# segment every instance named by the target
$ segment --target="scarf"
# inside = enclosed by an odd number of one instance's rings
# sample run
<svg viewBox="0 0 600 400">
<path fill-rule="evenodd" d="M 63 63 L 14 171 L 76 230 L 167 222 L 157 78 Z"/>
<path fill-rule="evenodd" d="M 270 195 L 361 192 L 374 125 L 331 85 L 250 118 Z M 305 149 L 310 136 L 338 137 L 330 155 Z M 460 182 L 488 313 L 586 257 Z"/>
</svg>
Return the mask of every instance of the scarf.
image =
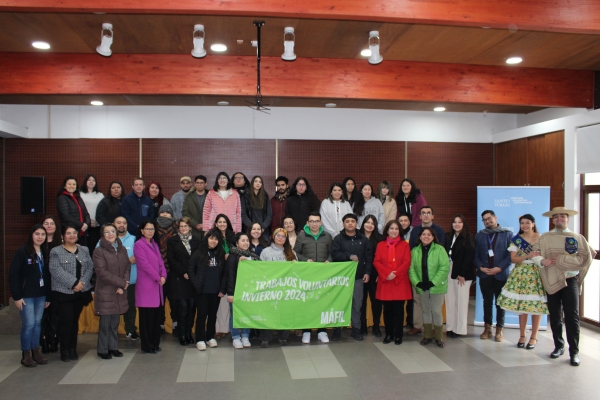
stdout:
<svg viewBox="0 0 600 400">
<path fill-rule="evenodd" d="M 231 254 L 233 254 L 237 255 L 241 257 L 242 256 L 253 259 L 254 260 L 259 260 L 260 258 L 258 255 L 253 252 L 249 250 L 242 250 L 236 247 L 232 247 L 230 251 Z"/>
<path fill-rule="evenodd" d="M 478 232 L 486 234 L 491 234 L 505 232 L 513 232 L 509 230 L 511 229 L 505 228 L 503 228 L 498 224 L 497 228 L 489 229 L 491 228 L 485 228 Z"/>
<path fill-rule="evenodd" d="M 188 253 L 188 255 L 191 255 L 191 248 L 189 242 L 191 238 L 191 234 L 185 235 L 178 233 L 182 243 L 186 249 Z"/>
<path fill-rule="evenodd" d="M 397 245 L 400 241 L 400 237 L 394 238 L 396 239 L 390 239 L 389 236 L 386 240 L 386 241 L 388 245 L 388 265 L 394 272 L 396 269 L 397 264 L 396 255 L 396 249 Z"/>
<path fill-rule="evenodd" d="M 68 191 L 64 190 L 63 193 L 69 197 L 74 201 L 78 208 L 79 214 L 79 220 L 82 224 L 85 223 L 81 206 L 77 198 L 74 194 L 69 193 Z M 84 236 L 85 232 L 86 231 L 80 230 L 79 233 L 80 236 Z"/>
<path fill-rule="evenodd" d="M 174 220 L 172 219 L 174 218 L 163 217 L 159 216 L 157 219 L 157 222 L 160 227 L 164 229 L 166 229 L 173 225 Z"/>
</svg>

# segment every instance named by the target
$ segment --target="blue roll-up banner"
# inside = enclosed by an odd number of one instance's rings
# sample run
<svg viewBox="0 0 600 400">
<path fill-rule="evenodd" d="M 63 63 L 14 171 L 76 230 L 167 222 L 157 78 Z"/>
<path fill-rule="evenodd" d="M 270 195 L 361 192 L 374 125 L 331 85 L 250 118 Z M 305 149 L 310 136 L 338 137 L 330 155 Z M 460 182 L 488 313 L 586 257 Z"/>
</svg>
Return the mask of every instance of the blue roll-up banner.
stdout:
<svg viewBox="0 0 600 400">
<path fill-rule="evenodd" d="M 536 226 L 539 233 L 548 232 L 549 220 L 541 215 L 550 209 L 550 187 L 514 186 L 477 186 L 477 232 L 485 228 L 480 214 L 485 210 L 493 210 L 498 218 L 498 222 L 502 227 L 510 229 L 515 235 L 519 230 L 519 217 L 527 213 L 533 215 L 536 221 Z M 479 326 L 484 326 L 483 309 L 483 303 L 479 285 L 479 278 L 477 278 L 476 301 L 474 325 Z M 504 327 L 519 328 L 518 314 L 506 311 Z M 547 330 L 547 316 L 543 315 L 540 329 Z M 496 322 L 496 307 L 493 306 L 493 321 Z M 529 317 L 527 326 L 531 326 L 531 317 Z"/>
</svg>

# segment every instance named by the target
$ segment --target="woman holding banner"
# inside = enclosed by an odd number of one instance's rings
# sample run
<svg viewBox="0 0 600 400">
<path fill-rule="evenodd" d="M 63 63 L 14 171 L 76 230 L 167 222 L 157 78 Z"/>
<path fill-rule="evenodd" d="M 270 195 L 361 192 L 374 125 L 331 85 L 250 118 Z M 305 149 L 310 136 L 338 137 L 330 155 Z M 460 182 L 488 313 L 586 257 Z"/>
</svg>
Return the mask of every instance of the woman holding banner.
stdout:
<svg viewBox="0 0 600 400">
<path fill-rule="evenodd" d="M 232 307 L 239 263 L 240 261 L 249 260 L 259 260 L 260 258 L 257 254 L 250 250 L 250 240 L 248 235 L 244 233 L 238 233 L 234 236 L 235 246 L 230 249 L 230 254 L 226 262 L 227 280 L 227 300 L 230 304 L 230 330 L 232 334 L 233 343 L 233 347 L 237 349 L 241 349 L 245 347 L 250 348 L 251 344 L 249 340 L 250 332 L 249 328 L 238 329 L 233 327 L 233 309 Z"/>
<path fill-rule="evenodd" d="M 546 294 L 538 268 L 530 259 L 541 254 L 531 251 L 532 247 L 539 239 L 540 235 L 537 231 L 534 217 L 528 213 L 519 218 L 520 230 L 511 240 L 511 244 L 508 249 L 511 255 L 511 260 L 515 265 L 497 301 L 498 305 L 506 310 L 519 313 L 520 338 L 517 344 L 518 348 L 534 349 L 537 342 L 537 335 L 541 321 L 541 315 L 549 313 Z M 532 330 L 529 342 L 525 345 L 528 314 L 532 315 Z"/>
<path fill-rule="evenodd" d="M 272 245 L 262 251 L 260 258 L 263 261 L 297 261 L 296 255 L 290 244 L 287 231 L 283 228 L 277 228 L 272 235 Z M 273 334 L 273 330 L 260 330 L 261 348 L 267 348 L 271 339 Z M 283 346 L 287 346 L 287 341 L 289 334 L 289 330 L 280 330 L 278 333 L 278 339 L 282 347 Z"/>
<path fill-rule="evenodd" d="M 376 298 L 382 301 L 384 310 L 385 331 L 386 335 L 382 343 L 387 344 L 394 340 L 396 345 L 402 344 L 405 301 L 412 299 L 412 290 L 408 274 L 411 257 L 409 245 L 400 236 L 402 229 L 397 221 L 393 220 L 386 224 L 383 235 L 384 239 L 377 246 L 373 264 L 377 271 L 379 276 L 377 284 Z"/>
</svg>

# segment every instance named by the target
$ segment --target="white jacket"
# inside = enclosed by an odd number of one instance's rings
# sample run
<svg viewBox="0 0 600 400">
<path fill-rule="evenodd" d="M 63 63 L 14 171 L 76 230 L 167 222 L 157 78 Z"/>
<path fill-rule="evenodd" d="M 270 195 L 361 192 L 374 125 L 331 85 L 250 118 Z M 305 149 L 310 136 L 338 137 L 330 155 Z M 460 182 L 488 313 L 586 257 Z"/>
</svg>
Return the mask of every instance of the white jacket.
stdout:
<svg viewBox="0 0 600 400">
<path fill-rule="evenodd" d="M 352 207 L 348 201 L 331 202 L 330 200 L 326 198 L 321 203 L 320 211 L 323 229 L 327 232 L 334 238 L 343 228 L 343 224 L 342 220 L 343 216 L 349 213 L 352 213 Z M 336 209 L 339 205 L 339 211 Z"/>
</svg>

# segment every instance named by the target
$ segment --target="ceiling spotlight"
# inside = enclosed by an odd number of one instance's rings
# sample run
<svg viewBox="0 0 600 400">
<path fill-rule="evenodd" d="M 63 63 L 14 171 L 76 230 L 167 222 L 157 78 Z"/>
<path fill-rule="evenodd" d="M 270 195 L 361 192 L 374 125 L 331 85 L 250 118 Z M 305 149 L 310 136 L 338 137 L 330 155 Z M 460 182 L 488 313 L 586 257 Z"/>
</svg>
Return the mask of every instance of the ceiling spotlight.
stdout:
<svg viewBox="0 0 600 400">
<path fill-rule="evenodd" d="M 204 48 L 204 38 L 205 34 L 204 30 L 204 26 L 200 24 L 194 25 L 193 40 L 194 49 L 191 51 L 191 55 L 196 58 L 202 58 L 206 56 L 206 51 Z"/>
<path fill-rule="evenodd" d="M 216 52 L 223 52 L 227 50 L 227 46 L 223 44 L 214 44 L 212 45 L 211 46 L 211 50 L 212 50 Z"/>
<path fill-rule="evenodd" d="M 334 108 L 336 107 L 336 103 L 326 103 L 325 106 L 327 108 Z"/>
<path fill-rule="evenodd" d="M 295 36 L 293 27 L 284 27 L 284 52 L 281 56 L 283 60 L 289 61 L 293 61 L 296 59 L 296 55 L 294 54 Z"/>
<path fill-rule="evenodd" d="M 518 64 L 522 62 L 524 60 L 520 57 L 511 57 L 506 60 L 507 65 L 508 64 Z"/>
<path fill-rule="evenodd" d="M 439 106 L 441 107 L 435 107 L 434 110 L 436 112 L 442 112 L 446 110 L 446 108 L 444 107 Z"/>
<path fill-rule="evenodd" d="M 98 106 L 102 106 L 103 104 L 103 102 L 101 101 L 91 101 L 91 105 Z"/>
<path fill-rule="evenodd" d="M 101 45 L 96 48 L 96 51 L 101 55 L 107 57 L 111 56 L 112 53 L 111 46 L 113 42 L 113 28 L 112 24 L 108 23 L 103 23 L 102 26 Z"/>
<path fill-rule="evenodd" d="M 225 101 L 219 101 L 217 104 L 217 105 L 222 106 L 228 106 L 229 104 L 229 102 Z"/>
<path fill-rule="evenodd" d="M 371 50 L 369 49 L 363 49 L 360 54 L 362 55 L 360 56 L 366 57 L 370 57 L 371 55 Z"/>
<path fill-rule="evenodd" d="M 50 49 L 50 45 L 46 42 L 38 41 L 34 42 L 32 44 L 33 47 L 38 49 L 45 50 Z"/>
<path fill-rule="evenodd" d="M 369 57 L 368 62 L 373 65 L 381 63 L 383 59 L 379 52 L 380 48 L 380 40 L 378 31 L 371 31 L 369 34 L 369 47 L 371 54 Z"/>
</svg>

